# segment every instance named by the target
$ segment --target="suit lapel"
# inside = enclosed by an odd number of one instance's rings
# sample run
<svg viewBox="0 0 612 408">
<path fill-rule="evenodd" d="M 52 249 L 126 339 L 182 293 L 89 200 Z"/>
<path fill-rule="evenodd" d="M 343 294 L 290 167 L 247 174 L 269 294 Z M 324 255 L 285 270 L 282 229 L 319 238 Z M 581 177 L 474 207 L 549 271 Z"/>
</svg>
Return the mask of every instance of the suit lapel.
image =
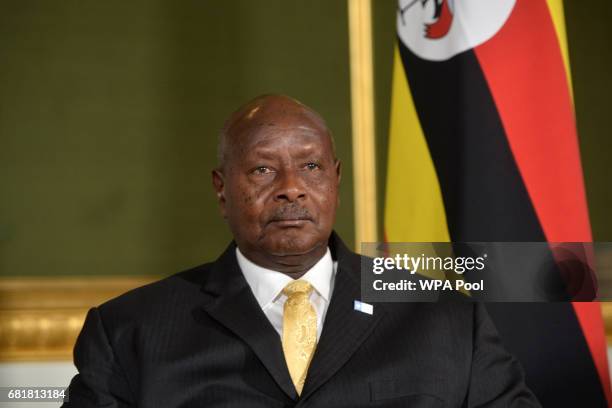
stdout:
<svg viewBox="0 0 612 408">
<path fill-rule="evenodd" d="M 371 315 L 354 310 L 354 301 L 361 299 L 360 280 L 360 257 L 347 249 L 334 232 L 330 241 L 330 246 L 335 253 L 338 264 L 338 270 L 336 275 L 332 297 L 326 316 L 321 337 L 310 366 L 301 398 L 306 398 L 332 377 L 350 358 L 358 348 L 365 340 L 383 316 L 382 307 L 376 308 Z"/>
<path fill-rule="evenodd" d="M 208 294 L 209 299 L 203 306 L 204 310 L 215 320 L 230 330 L 248 344 L 282 390 L 292 399 L 297 399 L 297 394 L 288 372 L 282 350 L 282 345 L 279 336 L 261 309 L 240 270 L 235 257 L 235 245 L 233 242 L 225 252 L 213 265 L 210 275 L 203 287 L 203 291 Z"/>
<path fill-rule="evenodd" d="M 284 357 L 280 338 L 259 306 L 239 267 L 235 257 L 235 245 L 233 242 L 213 265 L 201 289 L 207 294 L 207 300 L 202 307 L 210 316 L 248 344 L 285 394 L 293 400 L 297 400 L 297 394 L 288 372 Z M 338 265 L 331 302 L 327 312 L 321 337 L 310 366 L 301 398 L 306 398 L 331 378 L 351 357 L 372 331 L 383 316 L 383 307 L 377 307 L 371 315 L 354 310 L 354 301 L 361 299 L 360 278 L 360 257 L 347 249 L 335 233 L 330 237 L 330 246 Z"/>
</svg>

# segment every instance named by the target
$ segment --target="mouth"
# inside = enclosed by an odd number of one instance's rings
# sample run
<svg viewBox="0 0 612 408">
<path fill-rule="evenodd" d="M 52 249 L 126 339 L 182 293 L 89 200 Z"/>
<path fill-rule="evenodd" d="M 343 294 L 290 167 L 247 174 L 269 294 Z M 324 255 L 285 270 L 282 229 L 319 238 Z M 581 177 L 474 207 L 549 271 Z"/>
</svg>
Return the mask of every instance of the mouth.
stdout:
<svg viewBox="0 0 612 408">
<path fill-rule="evenodd" d="M 309 218 L 305 217 L 300 217 L 296 218 L 283 218 L 273 219 L 269 221 L 269 224 L 274 225 L 278 227 L 285 228 L 294 228 L 301 227 L 308 223 L 313 221 Z"/>
</svg>

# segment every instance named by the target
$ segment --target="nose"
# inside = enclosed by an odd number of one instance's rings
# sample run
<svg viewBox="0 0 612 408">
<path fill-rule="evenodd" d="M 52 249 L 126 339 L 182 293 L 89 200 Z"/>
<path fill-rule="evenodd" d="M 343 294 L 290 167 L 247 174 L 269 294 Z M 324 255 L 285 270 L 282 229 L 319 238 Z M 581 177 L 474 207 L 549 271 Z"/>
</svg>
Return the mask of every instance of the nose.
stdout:
<svg viewBox="0 0 612 408">
<path fill-rule="evenodd" d="M 283 171 L 278 181 L 277 191 L 275 193 L 275 201 L 282 201 L 293 202 L 306 198 L 306 190 L 300 177 L 293 171 Z"/>
</svg>

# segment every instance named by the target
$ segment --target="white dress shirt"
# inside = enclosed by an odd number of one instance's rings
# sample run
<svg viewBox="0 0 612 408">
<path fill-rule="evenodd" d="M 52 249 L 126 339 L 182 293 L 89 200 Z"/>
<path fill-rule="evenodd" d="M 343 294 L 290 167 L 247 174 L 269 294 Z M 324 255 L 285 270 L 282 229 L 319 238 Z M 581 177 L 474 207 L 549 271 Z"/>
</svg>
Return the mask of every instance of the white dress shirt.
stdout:
<svg viewBox="0 0 612 408">
<path fill-rule="evenodd" d="M 283 273 L 261 267 L 248 259 L 236 247 L 236 255 L 239 266 L 257 301 L 262 310 L 280 336 L 282 337 L 283 315 L 284 304 L 287 298 L 282 292 L 283 288 L 294 280 Z M 310 296 L 310 300 L 317 314 L 317 342 L 320 337 L 323 324 L 332 293 L 338 263 L 332 260 L 329 247 L 324 256 L 309 270 L 300 278 L 309 282 L 314 288 Z"/>
</svg>

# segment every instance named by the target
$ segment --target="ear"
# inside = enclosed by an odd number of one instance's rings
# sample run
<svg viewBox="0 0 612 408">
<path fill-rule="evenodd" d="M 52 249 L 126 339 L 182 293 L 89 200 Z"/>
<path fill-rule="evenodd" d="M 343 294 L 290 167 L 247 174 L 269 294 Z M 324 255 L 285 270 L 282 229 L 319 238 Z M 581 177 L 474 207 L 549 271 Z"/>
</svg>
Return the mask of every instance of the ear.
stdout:
<svg viewBox="0 0 612 408">
<path fill-rule="evenodd" d="M 226 205 L 225 194 L 225 185 L 224 176 L 221 169 L 216 169 L 212 170 L 212 182 L 220 208 L 221 214 L 226 219 L 226 208 L 225 203 Z"/>
</svg>

